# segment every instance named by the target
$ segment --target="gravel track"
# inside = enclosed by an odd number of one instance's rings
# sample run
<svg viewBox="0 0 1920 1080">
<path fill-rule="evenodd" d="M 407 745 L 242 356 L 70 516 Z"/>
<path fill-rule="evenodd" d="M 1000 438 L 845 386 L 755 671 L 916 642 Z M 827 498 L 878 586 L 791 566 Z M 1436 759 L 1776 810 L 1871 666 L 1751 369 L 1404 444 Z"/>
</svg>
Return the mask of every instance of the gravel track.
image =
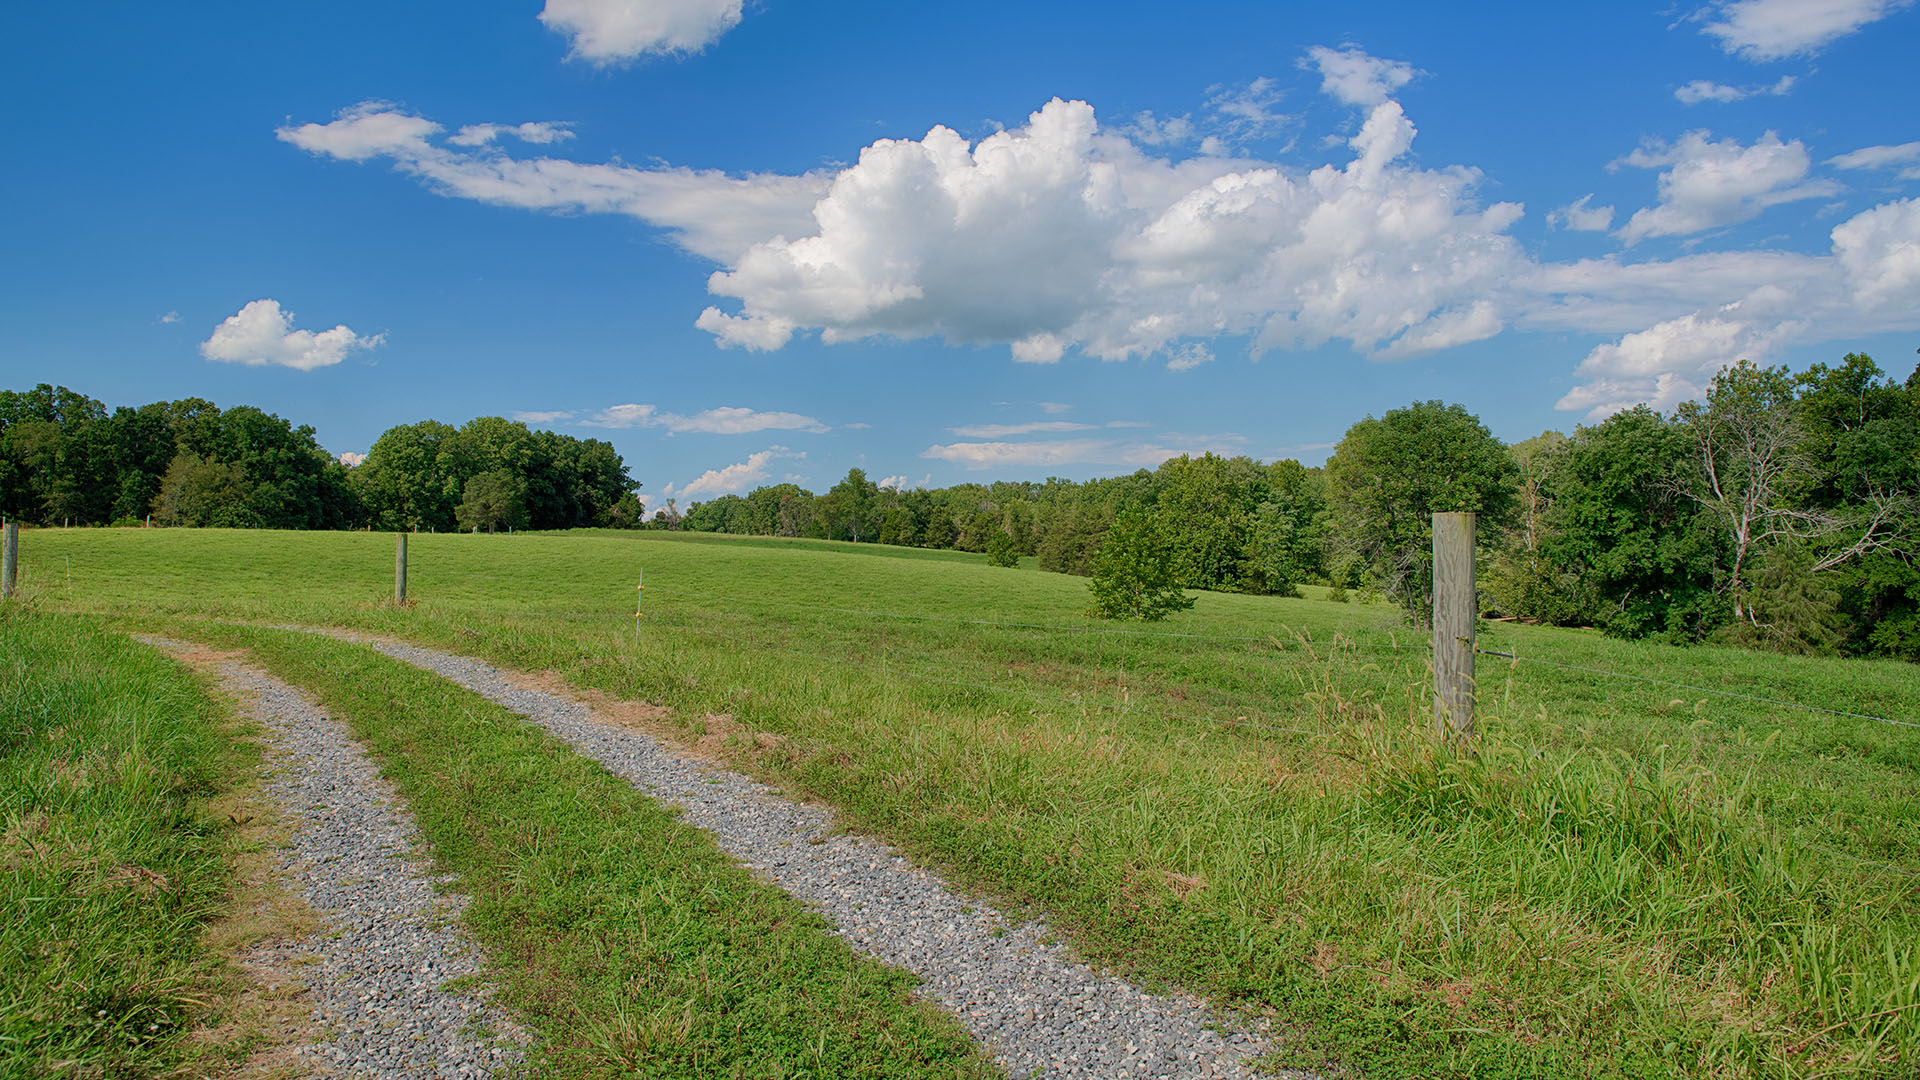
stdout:
<svg viewBox="0 0 1920 1080">
<path fill-rule="evenodd" d="M 683 808 L 683 821 L 712 833 L 723 850 L 817 909 L 855 949 L 921 976 L 918 993 L 950 1010 L 1014 1078 L 1061 1077 L 1252 1078 L 1248 1060 L 1273 1049 L 1267 1036 L 1248 1031 L 1245 1020 L 1186 994 L 1151 994 L 1074 959 L 1039 920 L 1016 925 L 988 903 L 958 894 L 877 839 L 836 832 L 829 810 L 793 802 L 746 776 L 695 761 L 644 734 L 603 721 L 571 698 L 516 686 L 484 661 L 345 632 L 334 635 L 364 643 L 469 688 L 538 724 L 658 800 Z M 1279 1075 L 1310 1080 L 1312 1074 L 1288 1070 Z"/>
<path fill-rule="evenodd" d="M 447 980 L 478 974 L 483 956 L 458 920 L 467 900 L 430 872 L 412 816 L 348 730 L 296 689 L 252 667 L 226 658 L 208 666 L 240 706 L 240 715 L 262 725 L 268 770 L 264 790 L 295 828 L 278 868 L 325 923 L 323 932 L 273 948 L 310 989 L 320 1041 L 297 1052 L 302 1074 L 405 1080 L 453 1080 L 482 1077 L 521 1060 L 519 1029 L 477 989 L 448 990 Z M 155 640 L 155 644 L 184 652 L 194 646 Z"/>
</svg>

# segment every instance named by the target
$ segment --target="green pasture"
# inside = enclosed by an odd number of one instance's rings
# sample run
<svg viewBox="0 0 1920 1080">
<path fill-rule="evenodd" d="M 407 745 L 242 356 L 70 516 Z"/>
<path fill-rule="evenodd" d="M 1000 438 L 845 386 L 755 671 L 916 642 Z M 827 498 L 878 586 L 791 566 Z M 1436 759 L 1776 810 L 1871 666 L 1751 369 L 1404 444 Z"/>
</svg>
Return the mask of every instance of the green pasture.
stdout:
<svg viewBox="0 0 1920 1080">
<path fill-rule="evenodd" d="M 1212 594 L 1162 624 L 1119 626 L 1087 620 L 1085 581 L 954 553 L 817 542 L 644 533 L 411 536 L 410 607 L 392 607 L 393 534 L 48 529 L 22 535 L 23 592 L 38 604 L 186 634 L 210 619 L 356 626 L 564 676 L 580 686 L 668 705 L 689 738 L 711 733 L 739 766 L 840 812 L 969 885 L 1042 911 L 1088 958 L 1277 1017 L 1292 1057 L 1377 1076 L 1912 1076 L 1920 1056 L 1920 729 L 1706 692 L 1723 691 L 1915 723 L 1920 674 L 1913 666 L 1615 642 L 1587 632 L 1496 624 L 1480 644 L 1529 660 L 1480 659 L 1480 735 L 1471 754 L 1432 743 L 1423 643 L 1384 605 Z M 648 588 L 637 640 L 632 609 L 642 568 Z M 1663 685 L 1573 669 L 1581 666 L 1684 685 Z"/>
</svg>

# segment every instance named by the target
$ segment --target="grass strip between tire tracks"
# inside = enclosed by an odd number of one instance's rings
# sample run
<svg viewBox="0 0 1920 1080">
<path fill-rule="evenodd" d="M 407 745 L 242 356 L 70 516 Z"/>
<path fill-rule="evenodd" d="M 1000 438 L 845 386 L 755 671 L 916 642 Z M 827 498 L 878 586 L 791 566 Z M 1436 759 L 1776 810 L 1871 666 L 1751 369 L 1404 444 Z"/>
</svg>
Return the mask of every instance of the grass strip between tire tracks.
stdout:
<svg viewBox="0 0 1920 1080">
<path fill-rule="evenodd" d="M 952 1018 L 909 996 L 913 977 L 855 954 L 797 901 L 733 864 L 708 837 L 566 745 L 470 691 L 359 646 L 285 631 L 197 622 L 171 631 L 251 652 L 276 675 L 305 689 L 352 726 L 409 804 L 438 864 L 473 901 L 465 917 L 488 956 L 501 1000 L 537 1033 L 532 1069 L 549 1077 L 988 1077 L 995 1072 Z"/>
</svg>

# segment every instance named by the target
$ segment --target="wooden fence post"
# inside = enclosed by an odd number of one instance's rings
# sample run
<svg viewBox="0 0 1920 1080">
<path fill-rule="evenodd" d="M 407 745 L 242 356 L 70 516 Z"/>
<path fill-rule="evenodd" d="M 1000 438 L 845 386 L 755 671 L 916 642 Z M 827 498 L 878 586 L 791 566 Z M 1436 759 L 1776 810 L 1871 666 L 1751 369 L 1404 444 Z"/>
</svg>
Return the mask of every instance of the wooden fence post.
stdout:
<svg viewBox="0 0 1920 1080">
<path fill-rule="evenodd" d="M 1472 513 L 1433 513 L 1432 518 L 1433 548 L 1433 650 L 1435 725 L 1440 738 L 1463 738 L 1472 732 L 1474 704 L 1474 643 L 1477 612 L 1474 557 L 1475 549 L 1476 515 Z"/>
<path fill-rule="evenodd" d="M 401 530 L 397 535 L 394 578 L 394 599 L 396 606 L 405 606 L 407 591 L 407 562 L 408 534 Z"/>
<path fill-rule="evenodd" d="M 10 599 L 15 591 L 18 556 L 18 523 L 14 521 L 7 521 L 4 526 L 4 540 L 0 544 L 0 599 Z"/>
</svg>

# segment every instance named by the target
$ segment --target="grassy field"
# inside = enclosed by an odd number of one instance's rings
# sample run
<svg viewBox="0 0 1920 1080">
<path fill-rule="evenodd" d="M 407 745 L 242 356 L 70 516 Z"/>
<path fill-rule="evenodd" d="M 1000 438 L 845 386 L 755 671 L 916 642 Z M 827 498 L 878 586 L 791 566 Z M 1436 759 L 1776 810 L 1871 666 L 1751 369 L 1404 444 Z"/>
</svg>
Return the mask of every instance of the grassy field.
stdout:
<svg viewBox="0 0 1920 1080">
<path fill-rule="evenodd" d="M 352 625 L 443 646 L 672 708 L 689 738 L 705 733 L 710 712 L 730 716 L 723 748 L 742 768 L 819 799 L 964 882 L 1040 909 L 1090 958 L 1279 1016 L 1293 1035 L 1293 1052 L 1377 1076 L 1912 1076 L 1920 1055 L 1920 729 L 1526 662 L 1482 660 L 1479 751 L 1457 757 L 1429 741 L 1426 657 L 1389 608 L 1219 594 L 1145 631 L 1085 621 L 1085 582 L 954 553 L 658 533 L 412 537 L 411 608 L 391 607 L 391 535 L 74 530 L 23 535 L 26 588 L 44 604 L 178 629 L 208 617 Z M 1627 644 L 1581 632 L 1500 625 L 1481 644 L 1524 657 L 1914 722 L 1920 672 L 1911 666 Z M 648 614 L 634 638 L 633 585 L 644 566 Z"/>
</svg>

